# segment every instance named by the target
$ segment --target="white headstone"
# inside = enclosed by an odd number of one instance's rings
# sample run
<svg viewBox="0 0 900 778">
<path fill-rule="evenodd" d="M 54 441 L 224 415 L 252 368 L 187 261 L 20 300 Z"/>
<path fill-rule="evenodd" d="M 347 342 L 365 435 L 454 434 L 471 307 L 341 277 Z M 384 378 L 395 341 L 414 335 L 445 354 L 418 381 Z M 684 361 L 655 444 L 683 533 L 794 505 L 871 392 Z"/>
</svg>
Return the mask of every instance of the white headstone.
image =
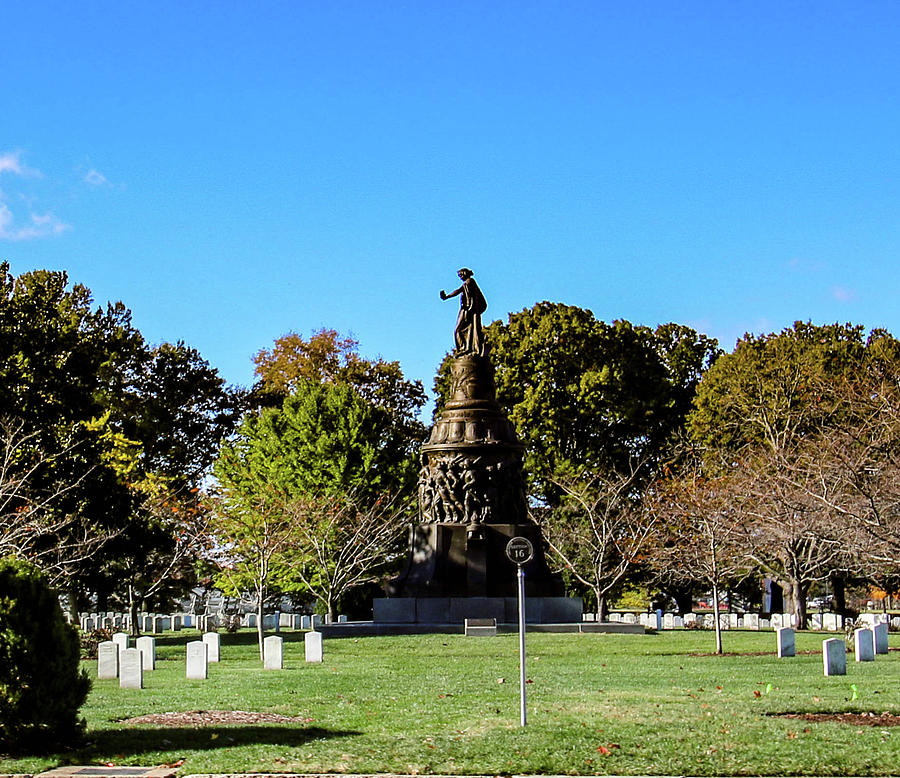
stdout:
<svg viewBox="0 0 900 778">
<path fill-rule="evenodd" d="M 305 648 L 305 658 L 307 662 L 323 662 L 323 645 L 322 634 L 319 632 L 311 631 L 306 633 L 304 638 Z"/>
<path fill-rule="evenodd" d="M 844 640 L 839 638 L 831 638 L 823 641 L 823 652 L 824 676 L 846 675 L 846 644 Z"/>
<path fill-rule="evenodd" d="M 895 616 L 890 618 L 890 627 L 896 630 L 900 630 L 900 616 Z"/>
<path fill-rule="evenodd" d="M 694 612 L 684 614 L 683 621 L 684 626 L 688 626 L 694 624 L 697 620 L 697 616 Z"/>
<path fill-rule="evenodd" d="M 283 669 L 283 638 L 275 635 L 264 638 L 264 669 L 269 670 L 278 670 Z"/>
<path fill-rule="evenodd" d="M 874 631 L 875 653 L 878 654 L 888 654 L 888 625 L 884 622 L 876 624 Z"/>
<path fill-rule="evenodd" d="M 112 641 L 118 646 L 120 651 L 128 648 L 128 634 L 121 632 L 115 632 L 112 637 Z"/>
<path fill-rule="evenodd" d="M 208 650 L 208 661 L 212 663 L 220 661 L 220 646 L 221 642 L 219 633 L 213 632 L 203 633 L 202 640 L 207 646 Z"/>
<path fill-rule="evenodd" d="M 142 660 L 142 668 L 146 671 L 151 671 L 155 670 L 155 638 L 147 636 L 141 636 L 136 641 L 136 647 L 141 652 Z"/>
<path fill-rule="evenodd" d="M 344 614 L 339 614 L 338 617 L 338 623 L 347 623 L 348 621 L 348 617 Z"/>
<path fill-rule="evenodd" d="M 104 641 L 99 643 L 98 648 L 98 679 L 110 679 L 118 677 L 119 665 L 119 647 L 114 641 Z"/>
<path fill-rule="evenodd" d="M 182 628 L 182 620 L 180 615 L 173 614 L 169 617 L 170 621 L 171 629 L 174 631 L 180 631 Z"/>
<path fill-rule="evenodd" d="M 855 658 L 857 662 L 870 661 L 875 661 L 875 654 L 874 633 L 872 629 L 868 628 L 862 628 L 854 630 L 854 642 Z"/>
<path fill-rule="evenodd" d="M 623 617 L 623 622 L 627 624 L 636 624 L 637 620 L 634 613 L 626 613 Z"/>
<path fill-rule="evenodd" d="M 206 679 L 208 676 L 208 665 L 207 646 L 202 640 L 188 642 L 186 648 L 186 677 L 189 679 Z"/>
<path fill-rule="evenodd" d="M 312 628 L 314 629 L 319 626 L 323 625 L 323 620 L 321 614 L 312 614 Z"/>
<path fill-rule="evenodd" d="M 771 613 L 770 623 L 773 629 L 779 629 L 783 626 L 783 619 L 782 614 L 778 613 Z"/>
<path fill-rule="evenodd" d="M 786 657 L 795 657 L 795 634 L 793 629 L 789 627 L 783 627 L 776 630 L 777 656 L 781 658 Z"/>
<path fill-rule="evenodd" d="M 822 616 L 823 629 L 827 631 L 838 631 L 843 629 L 843 618 L 840 614 L 834 613 L 823 613 Z"/>
<path fill-rule="evenodd" d="M 677 615 L 673 617 L 673 628 L 682 628 L 684 625 L 684 620 L 681 616 Z"/>
<path fill-rule="evenodd" d="M 301 618 L 301 629 L 306 630 L 311 629 L 311 617 L 308 615 L 303 615 Z"/>
<path fill-rule="evenodd" d="M 256 628 L 258 619 L 256 613 L 251 613 L 246 615 L 246 626 L 250 628 Z"/>
<path fill-rule="evenodd" d="M 768 619 L 760 618 L 758 623 L 759 629 L 768 629 L 772 626 L 771 623 Z"/>
<path fill-rule="evenodd" d="M 292 618 L 293 614 L 289 613 L 279 612 L 279 628 L 291 628 L 293 620 Z"/>
<path fill-rule="evenodd" d="M 674 628 L 674 620 L 675 616 L 671 613 L 665 613 L 663 617 L 663 629 L 669 630 Z"/>
<path fill-rule="evenodd" d="M 120 684 L 120 688 L 139 689 L 143 688 L 143 678 L 142 655 L 141 651 L 137 648 L 126 648 L 121 650 L 119 655 L 120 665 L 120 671 L 119 676 Z"/>
<path fill-rule="evenodd" d="M 738 613 L 729 613 L 728 618 L 729 628 L 733 629 L 737 629 L 739 626 L 739 621 L 740 619 Z"/>
<path fill-rule="evenodd" d="M 823 626 L 823 621 L 821 613 L 812 614 L 810 622 L 812 630 L 822 630 Z"/>
</svg>

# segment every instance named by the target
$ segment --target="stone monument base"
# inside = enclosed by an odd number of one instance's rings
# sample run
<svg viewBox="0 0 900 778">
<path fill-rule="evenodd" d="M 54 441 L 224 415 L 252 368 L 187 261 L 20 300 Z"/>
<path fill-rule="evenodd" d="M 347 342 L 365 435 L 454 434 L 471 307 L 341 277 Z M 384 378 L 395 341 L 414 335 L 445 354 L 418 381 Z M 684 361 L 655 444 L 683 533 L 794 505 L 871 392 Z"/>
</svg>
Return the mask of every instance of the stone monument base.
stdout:
<svg viewBox="0 0 900 778">
<path fill-rule="evenodd" d="M 518 602 L 516 597 L 391 597 L 373 599 L 374 623 L 395 624 L 462 624 L 466 618 L 494 618 L 500 624 L 515 624 L 518 620 Z M 525 597 L 525 621 L 530 624 L 582 623 L 582 599 L 575 597 Z"/>
</svg>

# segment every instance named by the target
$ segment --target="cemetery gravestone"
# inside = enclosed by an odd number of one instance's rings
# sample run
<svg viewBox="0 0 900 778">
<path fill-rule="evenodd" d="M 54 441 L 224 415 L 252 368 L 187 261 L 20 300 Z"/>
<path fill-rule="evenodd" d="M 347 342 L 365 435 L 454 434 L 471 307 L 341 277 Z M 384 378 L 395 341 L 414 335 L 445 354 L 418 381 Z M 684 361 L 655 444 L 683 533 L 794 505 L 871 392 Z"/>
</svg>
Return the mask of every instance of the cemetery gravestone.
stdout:
<svg viewBox="0 0 900 778">
<path fill-rule="evenodd" d="M 301 618 L 301 630 L 307 630 L 311 629 L 311 617 L 308 615 L 303 615 Z"/>
<path fill-rule="evenodd" d="M 854 639 L 855 659 L 857 662 L 870 661 L 874 661 L 875 657 L 874 634 L 872 629 L 866 628 L 854 629 Z"/>
<path fill-rule="evenodd" d="M 844 640 L 839 638 L 831 638 L 823 641 L 823 652 L 824 674 L 826 676 L 846 675 L 846 644 Z"/>
<path fill-rule="evenodd" d="M 202 640 L 207 646 L 208 652 L 208 662 L 212 663 L 216 663 L 220 661 L 220 634 L 213 632 L 203 633 Z"/>
<path fill-rule="evenodd" d="M 120 651 L 128 648 L 128 635 L 122 632 L 118 632 L 112 635 L 112 641 L 118 646 Z"/>
<path fill-rule="evenodd" d="M 119 647 L 114 641 L 104 641 L 98 644 L 98 679 L 110 679 L 118 677 L 119 665 Z"/>
<path fill-rule="evenodd" d="M 783 627 L 776 630 L 777 655 L 779 658 L 788 657 L 795 657 L 795 634 L 793 629 L 789 627 Z"/>
<path fill-rule="evenodd" d="M 142 652 L 137 648 L 127 648 L 120 651 L 119 657 L 120 665 L 120 672 L 119 676 L 120 684 L 120 688 L 139 689 L 143 689 L 143 677 Z"/>
<path fill-rule="evenodd" d="M 875 626 L 874 631 L 875 653 L 878 654 L 888 654 L 888 625 L 885 623 L 880 623 Z"/>
<path fill-rule="evenodd" d="M 304 639 L 305 647 L 305 656 L 306 662 L 323 662 L 323 646 L 322 633 L 311 631 L 306 634 Z"/>
<path fill-rule="evenodd" d="M 273 635 L 264 638 L 264 669 L 269 670 L 279 670 L 283 669 L 283 639 L 279 636 Z"/>
<path fill-rule="evenodd" d="M 147 636 L 142 636 L 136 640 L 136 648 L 140 651 L 142 659 L 142 668 L 146 671 L 151 671 L 155 670 L 155 638 Z"/>
<path fill-rule="evenodd" d="M 202 641 L 192 641 L 187 644 L 186 667 L 186 675 L 187 679 L 204 680 L 208 678 L 208 666 L 207 645 Z"/>
</svg>

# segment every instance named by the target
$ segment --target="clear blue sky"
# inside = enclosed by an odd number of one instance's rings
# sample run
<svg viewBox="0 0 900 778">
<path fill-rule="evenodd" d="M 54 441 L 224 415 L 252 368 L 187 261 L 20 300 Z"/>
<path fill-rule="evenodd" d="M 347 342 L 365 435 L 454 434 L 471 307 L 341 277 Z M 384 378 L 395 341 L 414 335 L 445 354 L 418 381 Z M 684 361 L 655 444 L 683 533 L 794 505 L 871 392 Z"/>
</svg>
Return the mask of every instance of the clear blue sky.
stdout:
<svg viewBox="0 0 900 778">
<path fill-rule="evenodd" d="M 742 333 L 777 331 L 798 319 L 883 326 L 900 336 L 900 4 L 891 2 L 528 2 L 352 2 L 72 2 L 0 0 L 0 254 L 17 274 L 33 268 L 65 269 L 101 301 L 122 299 L 150 342 L 183 340 L 195 347 L 232 383 L 252 383 L 251 355 L 291 329 L 305 335 L 324 325 L 357 336 L 365 356 L 395 359 L 430 388 L 434 370 L 451 343 L 458 302 L 440 302 L 438 290 L 455 288 L 457 267 L 471 266 L 489 301 L 489 321 L 546 299 L 590 308 L 598 318 L 647 324 L 674 321 L 694 326 L 731 348 Z"/>
</svg>

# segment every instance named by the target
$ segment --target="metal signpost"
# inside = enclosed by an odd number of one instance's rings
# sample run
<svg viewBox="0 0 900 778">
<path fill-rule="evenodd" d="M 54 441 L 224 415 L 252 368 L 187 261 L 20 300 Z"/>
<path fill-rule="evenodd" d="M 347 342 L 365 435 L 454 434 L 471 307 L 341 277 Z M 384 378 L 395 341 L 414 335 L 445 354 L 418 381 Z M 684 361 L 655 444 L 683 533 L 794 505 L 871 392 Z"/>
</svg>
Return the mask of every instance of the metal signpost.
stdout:
<svg viewBox="0 0 900 778">
<path fill-rule="evenodd" d="M 525 608 L 524 565 L 531 561 L 534 555 L 533 544 L 525 537 L 514 537 L 508 543 L 506 549 L 507 557 L 517 565 L 518 595 L 519 644 L 520 664 L 520 726 L 526 726 L 526 664 L 525 641 Z"/>
</svg>

